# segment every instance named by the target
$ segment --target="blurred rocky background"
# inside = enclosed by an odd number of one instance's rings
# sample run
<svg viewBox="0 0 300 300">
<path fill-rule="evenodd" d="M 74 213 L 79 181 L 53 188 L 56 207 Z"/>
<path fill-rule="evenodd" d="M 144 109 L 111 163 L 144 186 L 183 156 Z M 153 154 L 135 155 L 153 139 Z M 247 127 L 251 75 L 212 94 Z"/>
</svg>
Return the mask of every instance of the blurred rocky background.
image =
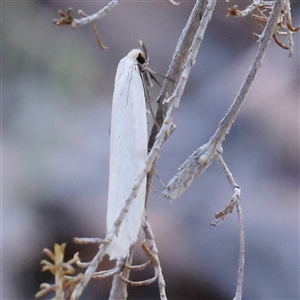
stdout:
<svg viewBox="0 0 300 300">
<path fill-rule="evenodd" d="M 69 27 L 55 27 L 51 20 L 58 17 L 57 10 L 72 7 L 74 16 L 80 8 L 89 15 L 97 11 L 107 2 L 91 1 L 10 1 L 2 2 L 2 217 L 2 299 L 33 299 L 42 281 L 53 282 L 51 275 L 41 272 L 40 260 L 45 258 L 43 247 L 53 249 L 54 243 L 67 242 L 67 259 L 79 250 L 84 261 L 92 258 L 97 248 L 76 245 L 72 242 L 73 236 L 104 237 L 108 176 L 110 114 L 114 77 L 118 62 L 133 48 L 138 47 L 138 39 L 144 41 L 150 54 L 150 67 L 161 74 L 166 73 L 178 39 L 195 1 L 182 1 L 176 8 L 165 1 L 123 1 L 96 25 L 107 50 L 100 51 L 90 24 L 73 30 Z M 224 143 L 224 158 L 242 190 L 242 207 L 245 221 L 246 255 L 244 299 L 299 299 L 299 55 L 299 33 L 294 35 L 295 45 L 294 55 L 289 59 L 288 53 L 272 42 L 247 99 Z M 233 299 L 237 278 L 239 243 L 239 233 L 237 217 L 235 212 L 216 228 L 210 226 L 215 213 L 223 209 L 231 197 L 231 190 L 218 164 L 214 164 L 178 199 L 171 204 L 160 194 L 163 188 L 157 179 L 154 183 L 156 193 L 151 193 L 149 205 L 149 220 L 154 231 L 167 286 L 168 299 Z M 237 3 L 242 10 L 249 2 L 218 1 L 213 18 L 210 23 L 180 106 L 174 118 L 177 129 L 163 147 L 157 165 L 157 172 L 165 183 L 175 174 L 178 167 L 194 150 L 207 141 L 232 102 L 248 71 L 258 46 L 252 32 L 260 32 L 250 17 L 239 19 L 226 17 L 227 9 Z M 92 280 L 81 299 L 108 299 L 111 279 L 101 281 Z M 158 299 L 158 289 L 155 283 L 149 286 L 129 289 L 129 299 Z M 292 1 L 293 25 L 299 26 L 299 1 Z M 135 262 L 139 263 L 147 259 L 138 248 Z M 151 271 L 132 277 L 140 280 L 152 275 Z M 150 92 L 154 103 L 159 91 L 157 86 Z M 101 268 L 111 266 L 106 261 Z"/>
</svg>

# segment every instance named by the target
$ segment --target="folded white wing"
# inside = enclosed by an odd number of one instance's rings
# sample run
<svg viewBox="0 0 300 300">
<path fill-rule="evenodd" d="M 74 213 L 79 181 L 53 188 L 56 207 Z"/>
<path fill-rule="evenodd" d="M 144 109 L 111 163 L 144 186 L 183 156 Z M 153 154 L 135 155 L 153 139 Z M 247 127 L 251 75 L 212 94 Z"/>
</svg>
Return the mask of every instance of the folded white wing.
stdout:
<svg viewBox="0 0 300 300">
<path fill-rule="evenodd" d="M 125 57 L 120 61 L 116 73 L 112 107 L 111 126 L 110 149 L 109 182 L 107 217 L 107 231 L 111 230 L 113 225 L 125 204 L 126 200 L 130 194 L 136 178 L 141 173 L 144 168 L 147 154 L 147 128 L 146 107 L 143 83 L 141 78 L 137 60 L 136 60 L 141 51 L 135 48 Z M 111 259 L 115 259 L 127 256 L 131 245 L 136 242 L 140 228 L 144 211 L 146 184 L 146 178 L 140 187 L 139 191 L 123 221 L 118 236 L 114 237 L 112 242 L 108 249 L 108 253 Z"/>
</svg>

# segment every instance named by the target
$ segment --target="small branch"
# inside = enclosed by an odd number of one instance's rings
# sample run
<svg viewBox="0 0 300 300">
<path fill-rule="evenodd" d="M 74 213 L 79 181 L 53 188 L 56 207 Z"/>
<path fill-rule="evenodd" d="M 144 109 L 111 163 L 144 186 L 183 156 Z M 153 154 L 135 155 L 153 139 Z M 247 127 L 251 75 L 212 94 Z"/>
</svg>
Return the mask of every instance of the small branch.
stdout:
<svg viewBox="0 0 300 300">
<path fill-rule="evenodd" d="M 222 168 L 225 175 L 233 191 L 233 194 L 231 198 L 230 203 L 226 206 L 224 210 L 220 212 L 215 215 L 216 219 L 215 221 L 211 223 L 212 226 L 216 226 L 227 217 L 230 212 L 231 214 L 234 208 L 241 200 L 241 190 L 239 186 L 235 181 L 221 154 L 217 154 L 217 159 Z"/>
<path fill-rule="evenodd" d="M 107 48 L 102 42 L 101 38 L 99 34 L 96 26 L 95 21 L 92 22 L 92 27 L 95 35 L 96 37 L 97 42 L 99 46 L 102 50 L 106 50 Z"/>
<path fill-rule="evenodd" d="M 59 12 L 60 19 L 53 20 L 54 25 L 71 25 L 74 29 L 78 26 L 87 25 L 85 24 L 91 23 L 103 17 L 115 7 L 119 2 L 119 0 L 113 0 L 110 2 L 103 8 L 96 13 L 89 16 L 82 12 L 81 10 L 78 12 L 81 17 L 82 15 L 82 18 L 78 19 L 73 18 L 71 14 L 71 9 L 67 9 L 67 15 L 60 11 Z"/>
<path fill-rule="evenodd" d="M 197 30 L 190 48 L 182 73 L 180 77 L 177 85 L 171 97 L 162 102 L 169 103 L 170 106 L 167 112 L 162 126 L 160 131 L 157 135 L 156 139 L 162 134 L 167 137 L 167 133 L 172 123 L 172 117 L 175 111 L 179 106 L 180 100 L 185 88 L 185 86 L 191 70 L 195 63 L 197 54 L 204 36 L 205 31 L 210 20 L 216 3 L 215 1 L 209 1 L 207 5 L 199 26 L 198 30 Z M 151 151 L 155 148 L 157 143 L 157 139 Z M 203 165 L 209 165 L 207 164 L 203 161 Z M 168 126 L 164 128 L 165 124 L 169 125 Z M 211 145 L 206 145 L 209 147 Z M 206 153 L 205 158 L 206 160 Z"/>
<path fill-rule="evenodd" d="M 87 285 L 89 281 L 92 277 L 99 264 L 102 260 L 105 254 L 106 254 L 106 250 L 107 244 L 101 244 L 99 250 L 93 259 L 90 263 L 84 275 L 84 276 L 76 286 L 71 295 L 70 299 L 73 300 L 78 299 Z"/>
<path fill-rule="evenodd" d="M 209 166 L 213 160 L 216 154 L 216 148 L 217 144 L 210 141 L 196 150 L 178 169 L 177 173 L 169 182 L 165 187 L 162 194 L 171 201 L 179 197 Z"/>
<path fill-rule="evenodd" d="M 151 149 L 155 141 L 157 134 L 161 127 L 166 114 L 166 112 L 169 106 L 167 104 L 163 104 L 164 99 L 169 98 L 173 93 L 182 73 L 189 51 L 195 35 L 200 25 L 200 22 L 207 5 L 207 0 L 197 0 L 194 7 L 184 28 L 182 32 L 178 42 L 167 73 L 167 78 L 171 78 L 174 80 L 165 80 L 159 96 L 157 100 L 158 106 L 156 114 L 155 121 L 151 130 L 151 133 L 149 138 L 148 149 Z"/>
<path fill-rule="evenodd" d="M 103 239 L 97 238 L 82 238 L 74 237 L 73 239 L 74 243 L 79 244 L 99 244 L 107 242 Z"/>
<path fill-rule="evenodd" d="M 234 179 L 232 174 L 226 164 L 222 156 L 222 153 L 218 153 L 217 158 L 218 161 L 221 166 L 224 173 L 232 189 L 237 188 L 238 186 Z"/>
<path fill-rule="evenodd" d="M 119 277 L 123 282 L 132 286 L 139 286 L 148 285 L 152 283 L 157 279 L 158 275 L 156 271 L 156 267 L 158 263 L 155 256 L 151 252 L 147 246 L 146 245 L 144 240 L 142 243 L 142 247 L 148 257 L 150 258 L 150 262 L 155 265 L 155 276 L 149 279 L 141 281 L 132 281 L 127 278 L 127 275 L 125 278 L 122 273 L 122 271 L 119 275 Z M 138 267 L 139 268 L 134 268 L 134 267 L 130 265 L 129 268 L 131 270 L 141 270 L 145 268 L 149 263 L 148 261 L 147 263 L 136 267 Z"/>
<path fill-rule="evenodd" d="M 133 265 L 125 264 L 125 267 L 132 271 L 139 271 L 143 270 L 148 266 L 151 264 L 151 260 L 147 261 L 146 263 L 139 265 Z"/>
<path fill-rule="evenodd" d="M 245 246 L 244 227 L 242 215 L 242 211 L 240 203 L 241 203 L 241 192 L 240 188 L 234 179 L 232 174 L 226 164 L 220 152 L 217 157 L 218 161 L 222 167 L 224 173 L 230 185 L 233 190 L 233 195 L 229 204 L 225 208 L 222 212 L 216 214 L 216 219 L 211 225 L 215 226 L 219 224 L 221 220 L 224 220 L 227 215 L 233 211 L 234 207 L 236 207 L 238 216 L 239 223 L 240 239 L 239 265 L 238 270 L 238 277 L 235 297 L 234 300 L 242 300 L 242 289 L 244 273 L 245 257 Z"/>
<path fill-rule="evenodd" d="M 126 260 L 125 258 L 119 258 L 116 263 L 116 267 L 119 271 L 114 275 L 110 292 L 109 299 L 110 300 L 117 300 L 115 299 L 122 300 L 126 300 L 128 296 L 127 291 L 127 287 L 126 283 L 123 282 L 119 276 L 123 269 L 124 271 L 123 273 L 125 278 L 128 278 L 130 271 L 129 269 L 125 268 Z M 127 262 L 131 263 L 132 259 L 132 251 L 127 259 Z"/>
<path fill-rule="evenodd" d="M 237 284 L 235 298 L 232 300 L 242 300 L 242 290 L 244 273 L 245 261 L 245 246 L 244 227 L 242 213 L 242 211 L 239 200 L 236 205 L 239 222 L 240 234 L 240 246 L 239 261 L 238 276 L 238 280 Z"/>
<path fill-rule="evenodd" d="M 169 3 L 175 6 L 179 5 L 180 3 L 181 2 L 177 2 L 172 0 L 168 0 Z"/>
<path fill-rule="evenodd" d="M 132 286 L 141 286 L 148 285 L 154 282 L 157 278 L 157 276 L 155 276 L 152 278 L 142 281 L 132 281 L 124 277 L 123 277 L 122 273 L 120 273 L 119 278 L 125 283 Z"/>
<path fill-rule="evenodd" d="M 147 248 L 151 254 L 152 258 L 152 263 L 153 261 L 155 271 L 155 275 L 158 279 L 158 283 L 160 294 L 160 299 L 163 300 L 167 300 L 166 292 L 165 289 L 166 285 L 164 279 L 160 262 L 158 256 L 158 251 L 155 242 L 153 233 L 151 228 L 150 225 L 146 219 L 146 215 L 142 226 L 145 234 L 146 242 L 149 246 L 149 249 L 147 246 Z M 143 245 L 146 246 L 146 244 Z"/>
<path fill-rule="evenodd" d="M 185 65 L 188 54 L 196 33 L 200 25 L 200 22 L 207 5 L 207 0 L 197 0 L 186 24 L 182 32 L 178 42 L 167 73 L 167 78 L 171 78 L 173 80 L 165 80 L 157 100 L 158 105 L 154 122 L 151 131 L 148 143 L 148 149 L 151 150 L 156 140 L 156 138 L 163 124 L 168 108 L 171 106 L 163 101 L 173 94 L 181 76 Z M 152 165 L 152 170 L 147 175 L 146 204 L 147 204 L 149 193 L 154 173 L 155 174 L 156 158 Z M 166 140 L 176 127 L 170 120 L 171 124 L 168 131 L 168 132 L 165 136 Z"/>
<path fill-rule="evenodd" d="M 176 199 L 185 191 L 187 187 L 191 185 L 196 178 L 203 173 L 203 172 L 221 150 L 221 146 L 224 139 L 235 119 L 247 95 L 251 85 L 262 62 L 268 45 L 272 38 L 277 26 L 277 21 L 281 11 L 282 4 L 284 0 L 277 0 L 274 5 L 274 7 L 269 17 L 268 21 L 260 38 L 260 45 L 254 61 L 244 82 L 233 103 L 221 121 L 217 130 L 207 143 L 199 148 L 179 167 L 179 171 L 177 173 L 169 182 L 163 192 L 164 196 L 170 199 Z"/>
<path fill-rule="evenodd" d="M 110 270 L 96 272 L 93 274 L 93 278 L 102 279 L 103 279 L 113 276 L 119 272 L 120 272 L 120 267 L 116 266 L 116 267 Z"/>
</svg>

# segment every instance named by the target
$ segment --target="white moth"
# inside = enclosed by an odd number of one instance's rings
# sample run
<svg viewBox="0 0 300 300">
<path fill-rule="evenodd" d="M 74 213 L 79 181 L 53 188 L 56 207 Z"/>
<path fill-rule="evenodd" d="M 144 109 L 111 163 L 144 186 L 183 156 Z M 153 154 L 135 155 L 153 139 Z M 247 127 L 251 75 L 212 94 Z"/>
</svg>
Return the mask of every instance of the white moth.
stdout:
<svg viewBox="0 0 300 300">
<path fill-rule="evenodd" d="M 111 122 L 109 182 L 107 218 L 107 231 L 110 231 L 125 204 L 126 199 L 129 197 L 136 178 L 141 173 L 145 166 L 145 162 L 147 154 L 147 124 L 145 95 L 143 82 L 141 76 L 139 61 L 146 61 L 141 50 L 134 49 L 125 57 L 119 62 L 115 79 L 113 98 Z M 139 189 L 137 197 L 134 200 L 121 225 L 118 235 L 114 237 L 107 251 L 111 259 L 123 258 L 127 256 L 131 245 L 136 242 L 141 225 L 142 218 L 144 213 L 146 186 L 146 178 Z"/>
</svg>

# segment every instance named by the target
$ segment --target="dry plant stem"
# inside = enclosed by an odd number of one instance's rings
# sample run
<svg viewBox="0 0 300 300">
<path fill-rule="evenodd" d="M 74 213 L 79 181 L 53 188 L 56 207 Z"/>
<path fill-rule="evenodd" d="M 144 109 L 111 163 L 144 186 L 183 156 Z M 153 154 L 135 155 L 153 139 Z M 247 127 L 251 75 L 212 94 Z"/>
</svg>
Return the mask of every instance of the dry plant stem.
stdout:
<svg viewBox="0 0 300 300">
<path fill-rule="evenodd" d="M 242 289 L 244 273 L 245 259 L 245 243 L 244 230 L 244 226 L 241 206 L 239 200 L 236 204 L 237 212 L 239 221 L 240 233 L 240 246 L 239 261 L 238 276 L 238 280 L 237 284 L 235 297 L 234 300 L 242 300 Z"/>
<path fill-rule="evenodd" d="M 205 10 L 207 4 L 207 0 L 198 0 L 195 5 L 192 11 L 185 27 L 182 32 L 176 47 L 168 72 L 166 77 L 174 79 L 173 81 L 165 80 L 159 96 L 157 100 L 158 104 L 158 108 L 156 114 L 155 121 L 152 128 L 149 140 L 148 149 L 151 149 L 155 141 L 158 132 L 162 124 L 165 117 L 166 111 L 169 105 L 163 104 L 163 100 L 173 94 L 175 88 L 178 82 L 185 64 L 187 56 L 195 35 L 199 27 L 202 16 Z"/>
<path fill-rule="evenodd" d="M 213 226 L 216 226 L 228 216 L 233 210 L 237 203 L 241 201 L 241 191 L 240 187 L 236 184 L 234 179 L 225 162 L 220 154 L 218 156 L 217 154 L 217 159 L 221 166 L 232 188 L 233 192 L 233 194 L 228 205 L 226 206 L 224 210 L 215 214 L 216 220 L 210 224 Z"/>
<path fill-rule="evenodd" d="M 112 10 L 115 6 L 119 4 L 120 0 L 111 0 L 113 1 L 109 2 L 106 6 L 96 13 L 91 15 L 89 15 L 85 14 L 82 10 L 78 10 L 78 14 L 83 18 L 79 19 L 72 18 L 71 14 L 63 15 L 66 17 L 68 16 L 67 22 L 61 22 L 61 20 L 55 20 L 55 25 L 70 25 L 71 23 L 72 28 L 76 28 L 78 26 L 87 25 L 85 24 L 91 23 L 103 17 Z M 97 35 L 97 39 L 99 44 L 102 49 L 106 49 L 106 47 L 104 47 L 98 34 L 95 35 Z M 178 5 L 180 4 L 172 0 L 167 1 L 173 5 Z M 94 31 L 95 31 L 95 27 L 93 26 Z M 71 10 L 68 11 L 71 12 Z"/>
<path fill-rule="evenodd" d="M 224 173 L 232 189 L 233 191 L 235 187 L 239 187 L 238 186 L 235 181 L 232 174 L 226 164 L 223 158 L 221 153 L 217 155 L 217 159 L 219 163 L 222 167 Z"/>
<path fill-rule="evenodd" d="M 93 278 L 102 279 L 110 277 L 120 272 L 121 268 L 119 264 L 117 264 L 116 267 L 110 270 L 106 271 L 102 271 L 96 272 L 93 274 Z"/>
<path fill-rule="evenodd" d="M 140 265 L 131 265 L 125 264 L 125 267 L 132 271 L 139 271 L 143 270 L 152 263 L 151 262 L 150 260 L 145 263 Z"/>
<path fill-rule="evenodd" d="M 123 272 L 122 271 L 119 275 L 119 277 L 123 282 L 132 286 L 139 286 L 148 285 L 152 283 L 156 280 L 158 276 L 156 268 L 154 267 L 155 269 L 155 276 L 149 279 L 142 281 L 132 281 L 128 279 L 128 276 L 123 276 Z M 151 263 L 155 265 L 154 266 L 157 266 L 158 262 L 152 253 L 146 245 L 145 241 L 142 242 L 142 247 L 146 254 L 150 259 Z M 131 270 L 133 268 L 131 268 L 127 270 Z M 140 266 L 139 267 L 140 269 Z"/>
<path fill-rule="evenodd" d="M 103 17 L 115 7 L 119 2 L 119 0 L 113 0 L 106 6 L 96 13 L 92 15 L 84 17 L 80 19 L 73 19 L 73 21 L 71 25 L 74 28 L 76 28 L 76 26 L 85 25 L 99 19 Z"/>
<path fill-rule="evenodd" d="M 139 286 L 143 286 L 148 285 L 154 282 L 157 278 L 156 276 L 150 279 L 149 279 L 142 281 L 132 281 L 123 276 L 122 272 L 119 276 L 120 280 L 127 285 L 133 286 L 135 287 Z M 117 298 L 113 298 L 111 299 L 115 299 Z M 119 300 L 119 298 L 117 299 Z M 125 297 L 124 299 L 126 299 Z"/>
<path fill-rule="evenodd" d="M 145 234 L 147 244 L 149 245 L 149 249 L 155 260 L 154 266 L 155 270 L 155 275 L 157 276 L 160 295 L 160 299 L 163 300 L 167 300 L 166 292 L 165 289 L 166 285 L 164 279 L 160 262 L 158 256 L 158 251 L 155 242 L 153 233 L 151 227 L 149 223 L 146 219 L 146 216 L 145 218 L 142 226 Z"/>
<path fill-rule="evenodd" d="M 77 285 L 74 290 L 70 298 L 72 300 L 78 299 L 87 285 L 89 281 L 92 277 L 96 270 L 99 264 L 102 260 L 104 256 L 106 253 L 107 244 L 101 244 L 99 250 L 91 262 L 84 275 L 84 276 Z"/>
<path fill-rule="evenodd" d="M 239 222 L 240 240 L 239 264 L 238 271 L 238 277 L 235 297 L 234 300 L 242 300 L 242 289 L 244 273 L 245 257 L 245 248 L 244 227 L 242 215 L 242 210 L 240 204 L 241 198 L 240 193 L 240 189 L 238 185 L 235 181 L 234 178 L 226 164 L 221 154 L 218 154 L 217 158 L 230 185 L 233 191 L 233 195 L 231 199 L 230 203 L 223 212 L 219 213 L 220 215 L 219 219 L 215 220 L 212 224 L 214 226 L 216 225 L 228 215 L 236 206 L 237 210 L 238 218 Z"/>
<path fill-rule="evenodd" d="M 121 258 L 117 260 L 116 267 L 119 271 L 114 275 L 112 285 L 110 292 L 109 299 L 112 300 L 118 299 L 119 300 L 123 300 L 127 299 L 127 284 L 123 282 L 119 276 L 124 268 L 124 277 L 128 278 L 130 271 L 124 267 L 127 259 Z M 132 258 L 132 254 L 131 254 L 128 260 L 131 262 Z"/>
<path fill-rule="evenodd" d="M 55 299 L 63 299 L 64 297 L 63 284 L 62 286 L 63 282 L 60 278 L 60 274 L 61 273 L 57 272 L 55 274 L 55 283 L 56 287 L 55 294 Z"/>
<path fill-rule="evenodd" d="M 208 24 L 211 18 L 216 2 L 214 1 L 208 1 L 206 8 L 200 22 L 199 26 L 196 31 L 191 45 L 180 77 L 177 85 L 170 98 L 162 102 L 168 103 L 170 106 L 167 112 L 165 117 L 164 122 L 158 135 L 156 136 L 158 137 L 162 130 L 166 122 L 170 123 L 169 127 L 172 123 L 172 116 L 174 112 L 179 106 L 180 100 L 185 88 L 186 83 L 190 73 L 192 67 L 194 66 L 196 58 Z M 153 147 L 154 148 L 156 141 Z"/>
<path fill-rule="evenodd" d="M 152 127 L 151 132 L 149 139 L 148 146 L 149 151 L 153 146 L 155 142 L 157 134 L 161 128 L 169 105 L 163 103 L 164 99 L 169 98 L 169 96 L 173 94 L 175 88 L 178 83 L 184 67 L 189 50 L 194 39 L 194 37 L 200 25 L 200 22 L 207 5 L 207 0 L 198 0 L 195 5 L 183 30 L 181 34 L 174 53 L 167 75 L 168 78 L 172 78 L 172 80 L 165 80 L 159 96 L 157 100 L 158 104 L 158 107 L 156 112 L 155 121 Z M 156 162 L 154 161 L 151 171 L 147 175 L 146 203 L 146 206 L 152 181 L 155 172 L 155 168 Z"/>
<path fill-rule="evenodd" d="M 220 150 L 223 141 L 238 113 L 238 112 L 242 105 L 259 68 L 262 64 L 262 61 L 266 52 L 267 47 L 272 38 L 277 26 L 277 20 L 281 13 L 282 4 L 284 0 L 277 0 L 270 15 L 267 23 L 260 37 L 260 45 L 254 61 L 246 78 L 233 103 L 224 117 L 221 121 L 217 130 L 207 143 L 199 148 L 181 165 L 178 172 L 170 181 L 167 185 L 163 193 L 167 198 L 174 199 L 178 198 L 208 166 L 212 161 Z M 194 168 L 194 173 L 190 174 L 193 172 L 192 167 Z"/>
<path fill-rule="evenodd" d="M 105 242 L 105 240 L 98 238 L 82 238 L 74 237 L 73 240 L 75 243 L 80 244 L 101 244 L 101 243 Z"/>
<path fill-rule="evenodd" d="M 277 26 L 277 20 L 281 13 L 281 10 L 284 0 L 276 0 L 273 9 L 269 17 L 269 19 L 261 35 L 259 48 L 254 61 L 247 76 L 245 81 L 242 86 L 232 105 L 224 117 L 221 121 L 217 130 L 211 138 L 212 142 L 217 143 L 221 143 L 224 139 L 236 117 L 244 101 L 259 68 L 262 64 L 263 59 L 266 52 L 267 47 L 271 40 L 273 36 L 275 30 Z"/>
</svg>

